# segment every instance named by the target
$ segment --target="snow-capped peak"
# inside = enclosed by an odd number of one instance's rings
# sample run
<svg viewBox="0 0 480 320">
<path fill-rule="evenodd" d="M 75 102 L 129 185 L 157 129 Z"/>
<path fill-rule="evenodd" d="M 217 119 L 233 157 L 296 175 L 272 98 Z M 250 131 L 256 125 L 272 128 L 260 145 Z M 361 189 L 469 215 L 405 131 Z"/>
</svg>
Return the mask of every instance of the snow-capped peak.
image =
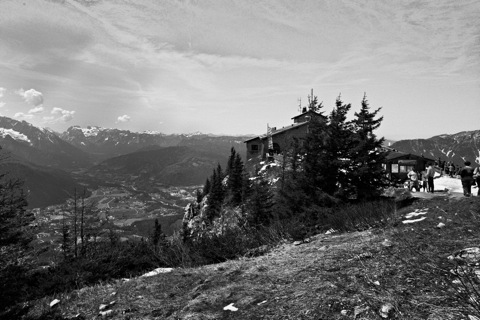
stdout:
<svg viewBox="0 0 480 320">
<path fill-rule="evenodd" d="M 90 126 L 86 128 L 80 128 L 82 132 L 85 137 L 96 136 L 97 136 L 101 129 L 102 128 L 96 127 L 90 127 Z"/>
<path fill-rule="evenodd" d="M 12 129 L 10 129 L 0 128 L 0 135 L 4 138 L 8 135 L 14 139 L 17 140 L 27 142 L 31 144 L 31 142 L 26 135 Z"/>
<path fill-rule="evenodd" d="M 184 134 L 186 137 L 190 137 L 195 136 L 203 135 L 203 133 L 198 131 L 196 131 L 196 132 Z"/>
<path fill-rule="evenodd" d="M 159 135 L 162 133 L 158 131 L 149 130 L 144 131 L 142 133 L 144 134 L 155 135 Z"/>
</svg>

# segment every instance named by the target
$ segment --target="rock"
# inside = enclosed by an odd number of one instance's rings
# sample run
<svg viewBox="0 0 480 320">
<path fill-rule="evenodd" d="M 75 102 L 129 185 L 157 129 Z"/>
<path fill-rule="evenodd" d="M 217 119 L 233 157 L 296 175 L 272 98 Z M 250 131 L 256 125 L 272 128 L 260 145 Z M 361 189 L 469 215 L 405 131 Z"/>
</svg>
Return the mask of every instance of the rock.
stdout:
<svg viewBox="0 0 480 320">
<path fill-rule="evenodd" d="M 340 313 L 344 316 L 347 316 L 348 315 L 348 311 L 344 309 L 343 311 L 342 309 Z"/>
<path fill-rule="evenodd" d="M 104 304 L 101 304 L 99 307 L 99 311 L 103 311 L 103 310 L 107 309 L 108 305 Z"/>
<path fill-rule="evenodd" d="M 391 241 L 387 239 L 385 239 L 381 244 L 383 245 L 381 246 L 388 247 L 392 247 L 393 245 Z"/>
<path fill-rule="evenodd" d="M 144 274 L 141 276 L 139 277 L 149 277 L 157 275 L 161 273 L 168 273 L 172 271 L 174 269 L 172 268 L 158 268 L 154 270 Z"/>
<path fill-rule="evenodd" d="M 332 228 L 328 230 L 324 233 L 327 235 L 332 234 L 336 232 L 338 232 L 334 229 Z"/>
<path fill-rule="evenodd" d="M 440 229 L 445 227 L 445 224 L 441 222 L 435 227 L 439 229 Z"/>
<path fill-rule="evenodd" d="M 392 316 L 394 311 L 394 306 L 390 303 L 385 303 L 387 304 L 383 304 L 379 312 L 379 313 L 381 317 L 386 319 Z"/>
<path fill-rule="evenodd" d="M 469 264 L 475 264 L 479 262 L 480 262 L 480 248 L 478 247 L 469 247 L 471 248 L 466 248 L 456 252 L 452 255 L 447 258 L 450 260 L 454 260 L 458 262 L 461 262 Z"/>
<path fill-rule="evenodd" d="M 420 218 L 411 220 L 406 220 L 402 221 L 403 224 L 407 224 L 414 223 L 422 221 L 426 219 L 426 217 L 424 217 Z"/>
<path fill-rule="evenodd" d="M 302 244 L 304 242 L 300 241 L 296 241 L 292 243 L 294 244 L 293 245 L 297 246 Z"/>
<path fill-rule="evenodd" d="M 100 311 L 99 315 L 103 317 L 109 317 L 113 316 L 114 312 L 113 310 L 108 310 L 104 311 Z"/>
<path fill-rule="evenodd" d="M 50 308 L 52 308 L 56 306 L 60 303 L 60 300 L 56 299 L 55 298 L 52 302 L 51 300 L 49 307 L 50 305 Z"/>
<path fill-rule="evenodd" d="M 238 311 L 238 308 L 234 307 L 234 303 L 232 303 L 228 305 L 223 308 L 223 310 L 227 311 L 231 311 L 233 312 Z"/>
<path fill-rule="evenodd" d="M 354 309 L 354 319 L 356 319 L 358 315 L 359 315 L 364 312 L 368 311 L 370 309 L 369 306 L 355 306 Z"/>
</svg>

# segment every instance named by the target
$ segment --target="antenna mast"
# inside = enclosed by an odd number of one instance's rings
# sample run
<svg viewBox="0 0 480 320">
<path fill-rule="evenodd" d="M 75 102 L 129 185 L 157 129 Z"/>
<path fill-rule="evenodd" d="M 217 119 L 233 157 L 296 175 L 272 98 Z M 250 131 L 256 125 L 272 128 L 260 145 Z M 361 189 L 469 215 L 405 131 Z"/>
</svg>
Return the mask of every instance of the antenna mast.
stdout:
<svg viewBox="0 0 480 320">
<path fill-rule="evenodd" d="M 299 102 L 298 108 L 299 106 L 298 112 L 301 113 L 302 112 L 301 99 L 300 97 L 298 100 L 297 98 L 298 104 Z"/>
</svg>

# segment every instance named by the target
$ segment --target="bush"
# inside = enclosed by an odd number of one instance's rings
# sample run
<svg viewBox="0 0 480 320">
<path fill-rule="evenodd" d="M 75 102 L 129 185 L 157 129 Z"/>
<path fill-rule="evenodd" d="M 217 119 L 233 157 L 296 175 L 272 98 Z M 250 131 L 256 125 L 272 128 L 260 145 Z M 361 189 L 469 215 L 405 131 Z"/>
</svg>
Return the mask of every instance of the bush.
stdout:
<svg viewBox="0 0 480 320">
<path fill-rule="evenodd" d="M 363 202 L 352 204 L 348 204 L 337 207 L 333 212 L 326 214 L 324 224 L 328 228 L 332 228 L 336 230 L 345 231 L 364 230 L 376 227 L 384 227 L 393 222 L 395 217 L 396 205 L 394 200 L 385 199 L 367 202 Z"/>
</svg>

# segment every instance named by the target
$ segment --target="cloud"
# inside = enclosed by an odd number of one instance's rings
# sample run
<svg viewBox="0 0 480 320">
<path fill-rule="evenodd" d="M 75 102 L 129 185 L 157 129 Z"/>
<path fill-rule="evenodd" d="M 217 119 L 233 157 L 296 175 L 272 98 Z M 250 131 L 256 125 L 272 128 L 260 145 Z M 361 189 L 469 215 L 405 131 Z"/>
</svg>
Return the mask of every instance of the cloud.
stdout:
<svg viewBox="0 0 480 320">
<path fill-rule="evenodd" d="M 4 95 L 6 91 L 6 89 L 2 87 L 0 87 L 0 97 L 1 99 Z"/>
<path fill-rule="evenodd" d="M 56 107 L 52 109 L 51 114 L 60 116 L 58 118 L 54 119 L 55 122 L 60 121 L 67 122 L 72 120 L 75 113 L 75 111 L 71 111 Z"/>
<path fill-rule="evenodd" d="M 14 114 L 14 118 L 21 119 L 26 119 L 28 120 L 33 118 L 33 115 L 29 114 L 21 113 L 23 112 L 19 112 Z"/>
<path fill-rule="evenodd" d="M 29 114 L 39 114 L 44 112 L 44 110 L 43 106 L 41 106 L 33 108 L 28 111 Z"/>
<path fill-rule="evenodd" d="M 117 119 L 117 123 L 121 122 L 125 123 L 123 122 L 129 122 L 131 119 L 131 117 L 127 115 L 121 115 L 123 116 L 119 116 Z"/>
<path fill-rule="evenodd" d="M 30 89 L 26 91 L 22 89 L 16 91 L 17 94 L 24 98 L 24 99 L 27 103 L 36 107 L 42 104 L 43 104 L 43 95 L 41 92 L 37 91 L 34 89 Z"/>
<path fill-rule="evenodd" d="M 2 108 L 7 104 L 5 102 L 0 102 L 0 108 Z"/>
</svg>

